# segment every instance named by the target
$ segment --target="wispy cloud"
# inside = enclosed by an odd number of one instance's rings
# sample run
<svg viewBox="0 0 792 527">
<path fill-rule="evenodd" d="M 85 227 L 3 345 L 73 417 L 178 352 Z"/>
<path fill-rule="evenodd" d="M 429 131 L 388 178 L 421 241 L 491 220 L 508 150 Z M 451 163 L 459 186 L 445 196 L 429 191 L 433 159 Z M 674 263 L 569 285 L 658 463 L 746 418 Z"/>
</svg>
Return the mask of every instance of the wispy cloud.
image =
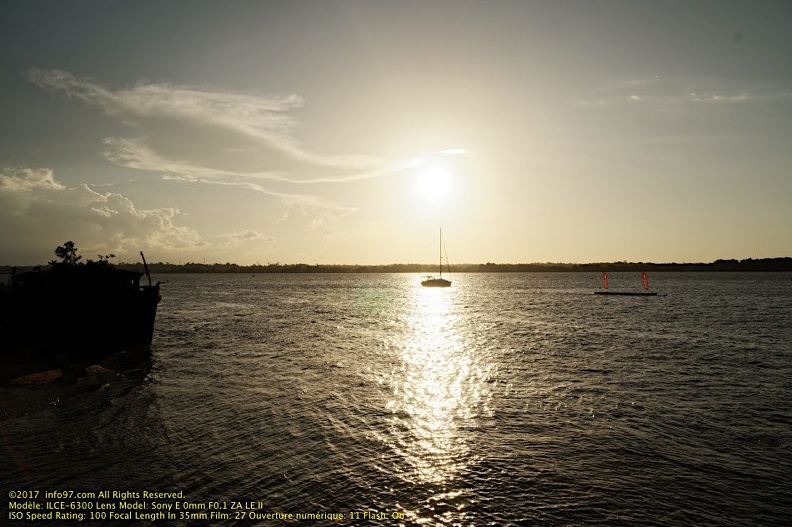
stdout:
<svg viewBox="0 0 792 527">
<path fill-rule="evenodd" d="M 326 225 L 329 220 L 336 220 L 356 211 L 355 207 L 343 206 L 314 195 L 276 191 L 262 183 L 289 181 L 278 173 L 249 173 L 241 174 L 234 172 L 192 165 L 186 162 L 178 162 L 165 159 L 139 141 L 121 138 L 105 139 L 105 145 L 110 147 L 105 153 L 105 157 L 119 165 L 142 170 L 160 172 L 164 179 L 196 184 L 215 185 L 229 187 L 239 187 L 277 199 L 286 209 L 283 215 L 284 220 L 296 213 L 305 216 L 314 216 L 310 223 L 310 229 Z"/>
<path fill-rule="evenodd" d="M 285 170 L 259 171 L 248 171 L 230 170 L 205 166 L 186 160 L 169 159 L 157 152 L 141 138 L 132 138 L 114 137 L 104 139 L 105 148 L 102 154 L 107 160 L 119 166 L 153 172 L 157 172 L 171 179 L 179 179 L 187 181 L 225 181 L 226 183 L 247 186 L 245 181 L 281 183 L 293 185 L 305 185 L 323 183 L 345 183 L 385 176 L 406 169 L 403 165 L 397 164 L 386 166 L 373 170 L 329 176 L 295 177 Z M 276 196 L 282 193 L 269 191 L 260 185 L 254 189 Z"/>
<path fill-rule="evenodd" d="M 142 129 L 148 129 L 151 124 L 162 124 L 163 120 L 170 120 L 172 124 L 209 127 L 234 133 L 263 146 L 276 150 L 294 160 L 314 165 L 357 170 L 377 166 L 379 159 L 359 154 L 333 155 L 314 152 L 304 147 L 293 134 L 297 123 L 287 112 L 302 107 L 305 101 L 298 95 L 262 95 L 164 84 L 139 83 L 129 89 L 113 90 L 91 80 L 78 78 L 65 71 L 32 69 L 28 75 L 29 81 L 44 89 L 61 92 L 86 104 L 99 108 L 106 114 Z"/>
<path fill-rule="evenodd" d="M 239 247 L 243 243 L 254 241 L 264 241 L 268 243 L 273 243 L 276 241 L 274 237 L 269 236 L 265 236 L 255 230 L 248 229 L 241 231 L 227 234 L 221 237 L 221 239 L 218 243 L 219 246 L 227 249 Z"/>
<path fill-rule="evenodd" d="M 750 93 L 745 92 L 739 93 L 724 93 L 691 91 L 686 98 L 692 102 L 701 103 L 747 103 L 756 100 L 756 96 Z"/>
<path fill-rule="evenodd" d="M 284 221 L 295 215 L 310 216 L 309 230 L 314 230 L 325 226 L 330 221 L 336 221 L 358 210 L 356 207 L 344 206 L 314 195 L 296 194 L 273 191 L 254 181 L 231 181 L 219 179 L 204 179 L 200 177 L 190 176 L 164 175 L 164 179 L 193 183 L 212 185 L 241 187 L 251 191 L 275 197 L 284 205 L 285 209 L 280 221 Z"/>
<path fill-rule="evenodd" d="M 203 166 L 184 160 L 170 159 L 158 153 L 141 139 L 115 137 L 103 139 L 105 147 L 103 154 L 107 160 L 119 166 L 158 173 L 170 179 L 179 179 L 187 181 L 225 180 L 232 179 L 245 179 L 266 180 L 278 182 L 292 182 L 280 172 L 241 172 Z"/>
<path fill-rule="evenodd" d="M 629 104 L 651 104 L 659 106 L 694 104 L 741 104 L 771 102 L 782 100 L 792 100 L 792 92 L 783 87 L 761 83 L 738 83 L 732 80 L 712 79 L 669 79 L 656 75 L 646 77 L 617 81 L 609 81 L 585 97 L 575 100 L 576 105 L 591 107 L 616 107 Z"/>
<path fill-rule="evenodd" d="M 163 84 L 139 83 L 129 89 L 114 90 L 89 79 L 81 79 L 62 71 L 31 70 L 28 77 L 31 82 L 48 91 L 59 92 L 100 110 L 105 114 L 138 129 L 142 133 L 137 137 L 111 137 L 104 140 L 103 156 L 117 166 L 155 173 L 166 179 L 192 183 L 240 187 L 276 198 L 286 209 L 284 218 L 298 214 L 310 217 L 309 228 L 319 228 L 358 209 L 338 204 L 313 194 L 292 191 L 294 185 L 339 184 L 385 176 L 406 169 L 400 164 L 387 165 L 375 157 L 358 154 L 342 155 L 322 154 L 306 149 L 296 137 L 297 122 L 288 112 L 303 106 L 304 100 L 298 95 L 263 95 Z"/>
</svg>

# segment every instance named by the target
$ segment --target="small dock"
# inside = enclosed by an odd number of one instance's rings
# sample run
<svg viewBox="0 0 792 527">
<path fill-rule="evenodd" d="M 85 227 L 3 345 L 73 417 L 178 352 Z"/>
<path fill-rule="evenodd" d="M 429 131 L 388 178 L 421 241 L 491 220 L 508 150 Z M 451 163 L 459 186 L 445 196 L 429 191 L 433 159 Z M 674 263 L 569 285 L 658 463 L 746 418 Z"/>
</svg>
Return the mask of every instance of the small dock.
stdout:
<svg viewBox="0 0 792 527">
<path fill-rule="evenodd" d="M 616 291 L 595 291 L 594 294 L 597 295 L 604 295 L 627 296 L 657 296 L 657 292 L 638 292 Z"/>
</svg>

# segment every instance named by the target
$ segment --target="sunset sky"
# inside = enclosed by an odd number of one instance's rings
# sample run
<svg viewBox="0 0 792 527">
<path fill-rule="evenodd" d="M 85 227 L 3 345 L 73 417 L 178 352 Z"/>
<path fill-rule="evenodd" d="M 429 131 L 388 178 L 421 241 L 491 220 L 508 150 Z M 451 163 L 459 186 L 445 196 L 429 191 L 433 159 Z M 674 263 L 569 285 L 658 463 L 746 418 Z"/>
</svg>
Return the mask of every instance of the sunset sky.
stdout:
<svg viewBox="0 0 792 527">
<path fill-rule="evenodd" d="M 35 264 L 53 259 L 55 246 L 73 239 L 87 259 L 113 252 L 123 261 L 138 261 L 142 249 L 149 261 L 187 262 L 388 264 L 436 261 L 441 226 L 451 263 L 499 263 L 627 261 L 696 262 L 727 258 L 792 256 L 792 1 L 774 1 L 585 1 L 300 0 L 286 1 L 2 1 L 0 9 L 0 264 Z"/>
</svg>

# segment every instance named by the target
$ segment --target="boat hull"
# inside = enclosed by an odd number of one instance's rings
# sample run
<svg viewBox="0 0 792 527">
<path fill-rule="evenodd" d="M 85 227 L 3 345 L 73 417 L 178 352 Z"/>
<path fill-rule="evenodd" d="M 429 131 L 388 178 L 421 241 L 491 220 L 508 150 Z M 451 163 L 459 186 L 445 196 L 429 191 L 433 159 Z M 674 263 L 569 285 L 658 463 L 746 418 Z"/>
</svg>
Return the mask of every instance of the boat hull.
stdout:
<svg viewBox="0 0 792 527">
<path fill-rule="evenodd" d="M 144 348 L 151 346 L 160 292 L 159 284 L 143 286 L 139 285 L 140 273 L 101 267 L 74 266 L 64 268 L 54 267 L 53 271 L 26 273 L 12 276 L 11 284 L 0 289 L 0 377 L 5 378 L 15 363 L 22 362 L 29 364 L 29 369 L 37 368 L 46 369 L 91 360 L 125 350 Z"/>
<path fill-rule="evenodd" d="M 87 294 L 79 298 L 63 299 L 54 299 L 47 295 L 35 295 L 28 297 L 11 299 L 4 308 L 3 334 L 6 342 L 21 343 L 38 347 L 59 346 L 69 343 L 76 343 L 87 348 L 125 348 L 151 345 L 159 297 L 159 285 L 143 286 L 125 294 Z"/>
<path fill-rule="evenodd" d="M 445 279 L 439 278 L 429 278 L 431 279 L 426 279 L 421 282 L 421 285 L 425 287 L 450 287 L 451 283 L 450 281 Z"/>
</svg>

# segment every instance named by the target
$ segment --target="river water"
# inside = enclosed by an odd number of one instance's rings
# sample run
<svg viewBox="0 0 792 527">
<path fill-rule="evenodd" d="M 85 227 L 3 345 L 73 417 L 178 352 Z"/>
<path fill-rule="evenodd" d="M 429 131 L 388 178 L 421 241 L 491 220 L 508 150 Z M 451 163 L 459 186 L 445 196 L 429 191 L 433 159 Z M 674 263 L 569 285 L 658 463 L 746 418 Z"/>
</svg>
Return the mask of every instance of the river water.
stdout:
<svg viewBox="0 0 792 527">
<path fill-rule="evenodd" d="M 788 526 L 792 513 L 792 281 L 790 273 L 658 273 L 650 277 L 658 297 L 604 297 L 591 294 L 601 283 L 594 273 L 454 274 L 451 289 L 421 288 L 417 274 L 369 274 L 174 275 L 154 277 L 164 281 L 150 363 L 143 372 L 117 374 L 97 389 L 50 397 L 44 404 L 8 412 L 23 389 L 4 389 L 5 418 L 0 422 L 0 489 L 180 491 L 193 502 L 257 501 L 268 511 L 342 515 L 344 519 L 160 521 L 151 525 L 461 525 Z M 610 289 L 639 289 L 640 275 L 611 273 Z"/>
</svg>

